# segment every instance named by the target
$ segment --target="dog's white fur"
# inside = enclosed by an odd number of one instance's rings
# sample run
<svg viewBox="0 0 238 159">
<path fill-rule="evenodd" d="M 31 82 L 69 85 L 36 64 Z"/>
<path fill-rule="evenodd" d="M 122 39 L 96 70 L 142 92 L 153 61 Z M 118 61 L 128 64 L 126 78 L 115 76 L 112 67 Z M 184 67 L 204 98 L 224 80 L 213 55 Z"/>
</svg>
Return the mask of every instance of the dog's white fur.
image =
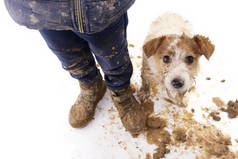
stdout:
<svg viewBox="0 0 238 159">
<path fill-rule="evenodd" d="M 165 35 L 172 35 L 172 34 L 176 35 L 180 35 L 185 34 L 190 37 L 192 37 L 191 30 L 191 26 L 189 22 L 185 20 L 180 16 L 176 14 L 172 13 L 165 13 L 165 14 L 159 17 L 154 21 L 153 21 L 151 25 L 148 33 L 145 39 L 144 43 L 145 43 L 155 38 Z"/>
</svg>

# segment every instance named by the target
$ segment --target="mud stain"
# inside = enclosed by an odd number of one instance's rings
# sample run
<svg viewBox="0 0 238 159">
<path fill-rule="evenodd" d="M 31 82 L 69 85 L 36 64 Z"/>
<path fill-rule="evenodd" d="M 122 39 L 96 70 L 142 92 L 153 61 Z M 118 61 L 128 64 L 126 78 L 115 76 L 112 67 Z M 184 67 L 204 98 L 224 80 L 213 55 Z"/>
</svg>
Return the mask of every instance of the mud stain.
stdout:
<svg viewBox="0 0 238 159">
<path fill-rule="evenodd" d="M 217 112 L 211 112 L 209 115 L 211 116 L 213 120 L 218 121 L 222 120 L 220 119 L 222 118 L 218 115 L 221 113 Z"/>
<path fill-rule="evenodd" d="M 218 97 L 215 97 L 213 98 L 212 99 L 213 102 L 216 106 L 221 107 L 225 106 L 225 104 L 223 100 Z"/>
<path fill-rule="evenodd" d="M 227 105 L 227 108 L 225 109 L 223 109 L 223 111 L 228 113 L 228 117 L 231 118 L 236 118 L 238 115 L 238 100 L 234 101 L 230 100 Z"/>
<path fill-rule="evenodd" d="M 173 133 L 173 139 L 174 137 L 175 141 L 180 142 L 186 142 L 187 140 L 186 130 L 183 128 L 175 128 L 177 129 L 173 130 L 172 135 Z"/>
</svg>

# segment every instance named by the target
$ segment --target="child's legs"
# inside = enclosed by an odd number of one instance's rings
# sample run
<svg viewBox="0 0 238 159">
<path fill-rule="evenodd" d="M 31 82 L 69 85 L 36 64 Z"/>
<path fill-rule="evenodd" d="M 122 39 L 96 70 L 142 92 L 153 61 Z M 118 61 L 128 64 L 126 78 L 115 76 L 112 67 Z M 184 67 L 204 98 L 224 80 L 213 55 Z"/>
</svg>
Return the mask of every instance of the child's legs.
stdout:
<svg viewBox="0 0 238 159">
<path fill-rule="evenodd" d="M 101 32 L 93 34 L 83 34 L 76 32 L 77 35 L 88 41 L 89 46 L 91 50 L 94 54 L 98 62 L 102 68 L 105 74 L 105 80 L 107 85 L 111 90 L 115 90 L 125 88 L 130 85 L 130 80 L 133 70 L 132 66 L 128 52 L 128 46 L 126 36 L 126 29 L 128 21 L 127 20 L 127 14 L 125 14 L 115 22 L 111 24 L 108 28 Z"/>
<path fill-rule="evenodd" d="M 64 31 L 44 30 L 40 30 L 40 32 L 49 47 L 58 58 L 61 62 L 64 69 L 68 70 L 70 72 L 71 76 L 81 81 L 82 82 L 88 83 L 92 83 L 96 80 L 95 78 L 99 73 L 98 69 L 96 67 L 94 58 L 91 53 L 87 42 L 79 37 L 74 33 L 71 31 Z"/>
</svg>

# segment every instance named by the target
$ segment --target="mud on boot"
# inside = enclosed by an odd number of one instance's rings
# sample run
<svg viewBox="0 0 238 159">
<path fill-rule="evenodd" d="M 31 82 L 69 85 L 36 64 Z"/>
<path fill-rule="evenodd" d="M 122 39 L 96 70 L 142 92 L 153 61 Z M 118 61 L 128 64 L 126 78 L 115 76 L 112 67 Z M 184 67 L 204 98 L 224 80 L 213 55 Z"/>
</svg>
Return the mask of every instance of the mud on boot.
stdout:
<svg viewBox="0 0 238 159">
<path fill-rule="evenodd" d="M 131 88 L 130 87 L 119 90 L 111 91 L 111 96 L 116 107 L 119 113 L 119 115 L 123 124 L 127 131 L 129 131 L 132 135 L 133 136 L 137 135 L 145 128 L 146 116 L 142 107 L 137 101 L 134 96 Z"/>
<path fill-rule="evenodd" d="M 101 76 L 98 76 L 96 82 L 93 84 L 88 85 L 81 82 L 80 83 L 80 90 L 81 90 L 80 94 L 77 99 L 75 103 L 71 108 L 69 118 L 69 122 L 72 127 L 77 128 L 82 128 L 88 125 L 88 124 L 94 117 L 96 106 L 98 103 L 103 97 L 106 91 L 106 86 L 104 81 L 103 81 Z"/>
</svg>

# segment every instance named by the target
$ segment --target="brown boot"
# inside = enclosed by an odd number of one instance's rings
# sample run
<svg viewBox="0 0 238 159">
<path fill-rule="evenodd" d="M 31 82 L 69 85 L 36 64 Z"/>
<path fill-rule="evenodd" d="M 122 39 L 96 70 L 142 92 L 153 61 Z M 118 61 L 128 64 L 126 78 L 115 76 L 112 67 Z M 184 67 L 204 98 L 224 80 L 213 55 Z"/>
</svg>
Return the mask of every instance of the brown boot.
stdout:
<svg viewBox="0 0 238 159">
<path fill-rule="evenodd" d="M 102 99 L 106 91 L 106 87 L 105 82 L 102 80 L 101 75 L 100 77 L 96 77 L 98 78 L 94 84 L 88 85 L 81 82 L 80 83 L 81 92 L 75 103 L 71 108 L 69 118 L 69 122 L 72 127 L 77 128 L 82 128 L 86 126 L 92 120 L 94 116 L 97 103 Z"/>
<path fill-rule="evenodd" d="M 132 135 L 136 135 L 140 133 L 141 130 L 145 127 L 146 117 L 142 107 L 141 106 L 136 100 L 134 96 L 133 95 L 132 89 L 129 87 L 130 88 L 120 89 L 122 90 L 111 91 L 111 95 L 114 103 L 117 108 L 118 111 L 122 122 L 124 126 Z"/>
</svg>

